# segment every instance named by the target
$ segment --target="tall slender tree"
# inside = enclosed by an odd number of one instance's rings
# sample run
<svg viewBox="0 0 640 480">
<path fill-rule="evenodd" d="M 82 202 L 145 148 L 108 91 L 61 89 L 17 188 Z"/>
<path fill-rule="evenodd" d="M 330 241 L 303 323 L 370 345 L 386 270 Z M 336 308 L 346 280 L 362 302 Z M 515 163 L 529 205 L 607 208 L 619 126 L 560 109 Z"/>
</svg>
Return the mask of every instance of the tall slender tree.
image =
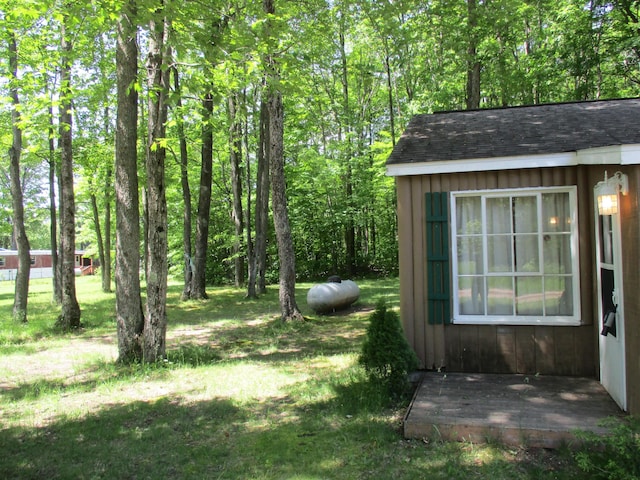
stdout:
<svg viewBox="0 0 640 480">
<path fill-rule="evenodd" d="M 268 211 L 269 207 L 270 175 L 268 145 L 269 119 L 267 103 L 264 99 L 260 103 L 258 126 L 257 159 L 256 188 L 255 227 L 255 240 L 248 284 L 248 297 L 252 298 L 266 292 L 266 282 L 265 278 L 266 264 L 267 237 L 269 221 Z"/>
<path fill-rule="evenodd" d="M 58 251 L 58 219 L 56 201 L 56 190 L 57 176 L 55 142 L 55 133 L 53 109 L 52 105 L 53 100 L 49 98 L 48 113 L 48 150 L 47 154 L 48 172 L 49 202 L 50 240 L 52 263 L 52 271 L 53 299 L 59 306 L 62 302 L 62 291 L 60 277 L 60 265 Z M 45 83 L 46 90 L 48 83 Z"/>
<path fill-rule="evenodd" d="M 242 121 L 239 111 L 239 96 L 238 92 L 233 92 L 229 95 L 228 102 L 229 132 L 229 154 L 231 169 L 231 179 L 233 202 L 231 215 L 235 230 L 233 249 L 234 265 L 234 281 L 236 287 L 240 287 L 244 282 L 244 259 L 242 253 L 242 242 L 244 226 L 242 200 L 242 170 L 241 166 L 242 158 Z"/>
<path fill-rule="evenodd" d="M 165 171 L 166 148 L 164 144 L 166 140 L 166 127 L 168 108 L 167 100 L 169 91 L 171 54 L 168 39 L 170 30 L 163 0 L 161 0 L 149 25 L 150 30 L 147 61 L 148 101 L 148 135 L 146 167 L 148 222 L 147 235 L 147 288 L 143 351 L 144 362 L 155 362 L 165 357 L 167 320 L 166 311 L 167 281 L 167 253 L 168 249 L 167 230 L 167 213 Z"/>
<path fill-rule="evenodd" d="M 9 31 L 8 45 L 10 74 L 10 89 L 12 104 L 12 144 L 9 150 L 11 191 L 13 207 L 13 222 L 14 236 L 18 251 L 18 266 L 15 283 L 15 291 L 13 309 L 13 320 L 27 323 L 27 308 L 29 287 L 30 265 L 30 247 L 24 224 L 24 215 L 23 192 L 20 177 L 20 161 L 22 150 L 22 135 L 18 79 L 18 51 L 15 31 Z"/>
<path fill-rule="evenodd" d="M 252 258 L 249 268 L 249 279 L 247 289 L 247 296 L 252 299 L 266 292 L 267 288 L 265 278 L 265 274 L 267 258 L 267 231 L 269 227 L 269 193 L 270 189 L 269 178 L 269 158 L 267 150 L 269 131 L 267 105 L 264 99 L 260 102 L 260 108 L 258 117 L 258 151 L 256 157 L 257 166 L 256 179 L 256 197 L 255 228 L 256 232 Z"/>
<path fill-rule="evenodd" d="M 137 82 L 138 62 L 136 0 L 127 0 L 122 6 L 117 23 L 116 65 L 117 79 L 117 112 L 116 135 L 115 184 L 116 206 L 116 263 L 115 267 L 116 301 L 116 315 L 118 338 L 119 361 L 124 362 L 136 361 L 142 358 L 142 335 L 144 324 L 144 318 L 141 300 L 140 274 L 140 237 L 138 179 L 137 170 L 137 152 L 138 86 Z"/>
<path fill-rule="evenodd" d="M 466 108 L 468 109 L 477 109 L 480 105 L 480 85 L 481 63 L 478 54 L 479 35 L 478 20 L 479 15 L 477 0 L 467 0 L 467 27 L 468 33 L 467 58 Z"/>
<path fill-rule="evenodd" d="M 286 187 L 284 164 L 284 113 L 282 97 L 279 66 L 276 56 L 274 36 L 271 30 L 273 18 L 275 14 L 275 0 L 263 0 L 264 11 L 267 16 L 266 25 L 266 35 L 270 45 L 269 49 L 265 58 L 266 76 L 266 88 L 268 116 L 268 155 L 270 164 L 272 195 L 272 204 L 274 223 L 277 239 L 280 271 L 279 276 L 279 297 L 282 321 L 304 320 L 295 300 L 295 255 L 287 208 Z"/>
<path fill-rule="evenodd" d="M 201 167 L 199 189 L 197 217 L 196 221 L 195 254 L 193 265 L 193 272 L 191 294 L 192 299 L 206 299 L 206 268 L 208 235 L 211 200 L 212 169 L 213 159 L 213 128 L 211 122 L 213 111 L 213 95 L 208 92 L 202 102 L 202 109 L 203 113 L 202 128 Z"/>
<path fill-rule="evenodd" d="M 59 124 L 59 132 L 61 159 L 60 176 L 60 218 L 61 232 L 60 239 L 61 265 L 62 311 L 57 324 L 64 330 L 80 328 L 81 311 L 76 297 L 75 274 L 75 207 L 73 165 L 72 130 L 71 56 L 73 47 L 69 30 L 70 12 L 65 10 L 61 26 L 61 52 Z"/>
<path fill-rule="evenodd" d="M 188 155 L 187 142 L 184 125 L 183 114 L 182 92 L 178 68 L 174 65 L 171 69 L 173 76 L 173 89 L 176 99 L 174 113 L 178 135 L 180 158 L 179 162 L 180 166 L 180 175 L 183 206 L 183 222 L 182 235 L 184 266 L 184 280 L 183 291 L 181 297 L 183 301 L 191 298 L 192 281 L 193 273 L 192 244 L 192 217 L 191 194 L 188 173 L 189 159 Z"/>
</svg>

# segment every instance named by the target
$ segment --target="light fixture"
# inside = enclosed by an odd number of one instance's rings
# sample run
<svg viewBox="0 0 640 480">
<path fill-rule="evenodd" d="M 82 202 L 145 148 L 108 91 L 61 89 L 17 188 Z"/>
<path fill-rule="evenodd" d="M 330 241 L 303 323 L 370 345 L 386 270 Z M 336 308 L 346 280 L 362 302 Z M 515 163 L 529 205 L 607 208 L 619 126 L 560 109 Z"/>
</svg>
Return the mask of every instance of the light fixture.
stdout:
<svg viewBox="0 0 640 480">
<path fill-rule="evenodd" d="M 612 177 L 608 178 L 606 170 L 604 180 L 598 183 L 595 188 L 597 199 L 598 211 L 599 215 L 613 215 L 618 213 L 618 196 L 620 193 L 624 195 L 628 194 L 628 177 L 620 172 L 616 172 Z"/>
</svg>

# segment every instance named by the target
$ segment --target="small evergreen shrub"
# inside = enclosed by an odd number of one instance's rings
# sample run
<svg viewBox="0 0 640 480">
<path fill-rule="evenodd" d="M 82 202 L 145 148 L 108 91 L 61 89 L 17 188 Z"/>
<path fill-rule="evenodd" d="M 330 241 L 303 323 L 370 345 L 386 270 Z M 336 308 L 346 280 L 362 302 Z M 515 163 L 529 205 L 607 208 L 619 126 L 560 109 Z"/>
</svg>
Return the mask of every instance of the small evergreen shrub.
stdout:
<svg viewBox="0 0 640 480">
<path fill-rule="evenodd" d="M 393 395 L 403 395 L 409 387 L 408 374 L 417 368 L 418 362 L 416 355 L 407 342 L 400 324 L 399 317 L 395 311 L 389 310 L 384 302 L 380 302 L 370 317 L 370 321 L 359 358 L 359 362 L 367 372 L 371 381 L 376 381 L 384 383 Z"/>
<path fill-rule="evenodd" d="M 640 479 L 640 417 L 632 417 L 621 420 L 612 419 L 606 423 L 611 427 L 611 433 L 607 435 L 598 435 L 591 432 L 578 432 L 577 437 L 584 442 L 582 447 L 575 455 L 578 466 L 584 471 L 591 475 L 587 478 L 614 480 L 625 480 Z"/>
</svg>

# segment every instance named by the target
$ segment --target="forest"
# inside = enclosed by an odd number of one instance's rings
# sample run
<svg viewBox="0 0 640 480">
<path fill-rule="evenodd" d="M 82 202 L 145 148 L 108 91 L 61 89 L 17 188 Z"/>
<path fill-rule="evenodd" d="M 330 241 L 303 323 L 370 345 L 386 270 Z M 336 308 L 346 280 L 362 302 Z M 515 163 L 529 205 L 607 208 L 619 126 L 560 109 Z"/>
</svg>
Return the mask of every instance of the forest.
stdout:
<svg viewBox="0 0 640 480">
<path fill-rule="evenodd" d="M 637 96 L 640 92 L 640 0 L 297 0 L 190 0 L 103 0 L 88 2 L 73 0 L 1 0 L 2 38 L 0 49 L 1 132 L 0 189 L 0 247 L 25 251 L 51 248 L 58 263 L 55 294 L 62 307 L 59 323 L 67 329 L 78 325 L 81 310 L 75 298 L 73 273 L 65 267 L 75 250 L 82 249 L 98 258 L 105 292 L 115 285 L 120 357 L 153 359 L 163 356 L 167 277 L 184 279 L 183 298 L 206 298 L 206 285 L 227 283 L 246 288 L 248 297 L 259 295 L 268 284 L 279 283 L 282 318 L 300 318 L 293 293 L 296 280 L 317 280 L 333 274 L 349 277 L 398 273 L 394 180 L 385 176 L 385 161 L 411 116 L 418 113 Z M 17 279 L 14 317 L 26 321 L 26 281 Z M 142 295 L 140 271 L 147 291 Z"/>
</svg>

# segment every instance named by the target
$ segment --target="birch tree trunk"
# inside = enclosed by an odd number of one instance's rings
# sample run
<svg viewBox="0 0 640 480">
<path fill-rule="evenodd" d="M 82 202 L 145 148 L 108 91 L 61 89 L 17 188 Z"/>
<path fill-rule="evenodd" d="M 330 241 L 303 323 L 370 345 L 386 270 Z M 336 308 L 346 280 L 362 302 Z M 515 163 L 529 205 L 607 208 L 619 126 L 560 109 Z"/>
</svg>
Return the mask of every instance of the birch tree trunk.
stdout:
<svg viewBox="0 0 640 480">
<path fill-rule="evenodd" d="M 136 88 L 138 50 L 136 40 L 137 27 L 135 18 L 136 10 L 135 0 L 129 0 L 123 7 L 117 23 L 116 65 L 117 85 L 116 157 L 115 164 L 116 226 L 116 262 L 115 266 L 116 310 L 119 362 L 132 362 L 142 358 L 142 348 L 141 337 L 144 325 L 144 319 L 141 301 L 140 275 L 140 244 L 139 203 L 137 165 L 137 118 L 138 96 Z"/>
<path fill-rule="evenodd" d="M 15 282 L 15 292 L 12 316 L 15 322 L 27 323 L 27 310 L 29 286 L 30 264 L 30 247 L 24 224 L 24 214 L 23 193 L 20 178 L 20 161 L 22 149 L 22 130 L 20 126 L 21 119 L 17 80 L 18 68 L 18 57 L 16 37 L 14 32 L 9 32 L 9 57 L 11 81 L 10 92 L 12 103 L 11 117 L 12 123 L 12 144 L 9 150 L 10 164 L 10 188 L 12 197 L 14 237 L 16 241 L 18 253 L 18 267 Z"/>
</svg>

